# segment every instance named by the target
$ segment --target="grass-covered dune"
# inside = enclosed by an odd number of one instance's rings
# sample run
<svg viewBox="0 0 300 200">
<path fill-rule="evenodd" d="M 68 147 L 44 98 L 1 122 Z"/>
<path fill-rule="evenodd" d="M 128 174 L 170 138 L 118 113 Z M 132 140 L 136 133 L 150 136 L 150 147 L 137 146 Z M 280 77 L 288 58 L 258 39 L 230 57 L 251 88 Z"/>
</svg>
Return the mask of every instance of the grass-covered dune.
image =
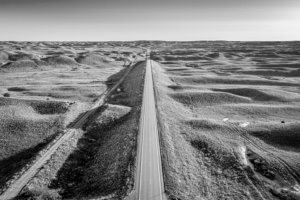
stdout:
<svg viewBox="0 0 300 200">
<path fill-rule="evenodd" d="M 73 199 L 96 198 L 106 196 L 117 199 L 124 197 L 133 189 L 135 170 L 135 164 L 140 113 L 142 101 L 142 96 L 145 68 L 145 62 L 141 62 L 136 64 L 120 86 L 116 91 L 112 93 L 108 100 L 108 104 L 97 109 L 97 112 L 91 116 L 85 126 L 85 132 L 82 137 L 78 142 L 76 150 L 71 154 L 58 172 L 55 179 L 51 181 L 51 183 L 48 189 L 57 192 L 62 198 Z M 128 69 L 124 69 L 118 73 L 111 76 L 106 83 L 109 87 L 113 87 L 116 82 L 121 78 Z"/>
<path fill-rule="evenodd" d="M 294 52 L 299 52 L 300 48 L 290 43 L 251 43 L 219 42 L 185 42 L 157 48 L 152 57 L 163 64 L 154 64 L 154 75 L 159 123 L 162 161 L 165 189 L 169 199 L 179 199 L 183 200 L 198 199 L 214 200 L 219 199 L 228 199 L 295 200 L 299 199 L 300 164 L 299 127 L 300 113 L 299 94 L 299 74 L 295 66 L 299 65 L 300 61 Z M 194 60 L 199 55 L 211 58 L 209 60 Z M 164 62 L 171 57 L 173 62 Z M 188 54 L 177 53 L 185 50 Z"/>
<path fill-rule="evenodd" d="M 2 187 L 5 183 L 8 180 L 13 176 L 15 172 L 19 170 L 23 167 L 42 149 L 58 134 L 63 130 L 64 124 L 64 115 L 70 107 L 64 102 L 35 101 L 37 100 L 30 101 L 20 100 L 0 97 L 0 173 L 0 186 Z"/>
</svg>

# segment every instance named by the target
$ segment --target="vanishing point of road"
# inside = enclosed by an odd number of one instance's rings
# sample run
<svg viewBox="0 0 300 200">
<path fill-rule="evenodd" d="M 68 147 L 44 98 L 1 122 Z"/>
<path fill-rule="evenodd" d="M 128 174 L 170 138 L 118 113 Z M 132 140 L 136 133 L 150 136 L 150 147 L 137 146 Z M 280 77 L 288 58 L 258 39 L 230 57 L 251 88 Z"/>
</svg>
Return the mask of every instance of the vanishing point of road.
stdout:
<svg viewBox="0 0 300 200">
<path fill-rule="evenodd" d="M 147 59 L 145 79 L 144 85 L 143 98 L 142 108 L 141 112 L 140 125 L 139 136 L 140 134 L 138 153 L 138 162 L 137 169 L 136 188 L 137 196 L 138 200 L 164 200 L 165 198 L 161 160 L 157 122 L 154 91 L 152 73 L 152 62 L 149 58 L 149 53 L 148 51 Z"/>
</svg>

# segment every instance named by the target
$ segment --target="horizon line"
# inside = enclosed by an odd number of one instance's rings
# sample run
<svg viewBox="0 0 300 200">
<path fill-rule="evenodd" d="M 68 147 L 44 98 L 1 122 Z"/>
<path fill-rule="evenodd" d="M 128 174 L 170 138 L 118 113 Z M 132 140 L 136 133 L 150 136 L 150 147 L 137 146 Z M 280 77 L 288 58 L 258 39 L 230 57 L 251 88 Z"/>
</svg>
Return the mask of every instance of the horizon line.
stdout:
<svg viewBox="0 0 300 200">
<path fill-rule="evenodd" d="M 295 39 L 297 40 L 225 40 L 221 39 L 211 40 L 166 40 L 148 39 L 140 39 L 136 40 L 0 40 L 0 42 L 141 42 L 145 41 L 156 42 L 194 42 L 232 42 L 300 42 L 300 38 L 299 40 Z"/>
</svg>

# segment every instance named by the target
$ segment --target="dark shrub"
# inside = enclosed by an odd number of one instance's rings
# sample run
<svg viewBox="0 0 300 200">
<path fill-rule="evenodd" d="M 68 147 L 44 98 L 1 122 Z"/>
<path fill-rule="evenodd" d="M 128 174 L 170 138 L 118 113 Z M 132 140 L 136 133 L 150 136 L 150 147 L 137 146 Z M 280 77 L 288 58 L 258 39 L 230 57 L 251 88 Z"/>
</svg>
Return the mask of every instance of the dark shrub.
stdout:
<svg viewBox="0 0 300 200">
<path fill-rule="evenodd" d="M 4 93 L 3 96 L 6 97 L 10 97 L 10 94 L 8 93 Z"/>
</svg>

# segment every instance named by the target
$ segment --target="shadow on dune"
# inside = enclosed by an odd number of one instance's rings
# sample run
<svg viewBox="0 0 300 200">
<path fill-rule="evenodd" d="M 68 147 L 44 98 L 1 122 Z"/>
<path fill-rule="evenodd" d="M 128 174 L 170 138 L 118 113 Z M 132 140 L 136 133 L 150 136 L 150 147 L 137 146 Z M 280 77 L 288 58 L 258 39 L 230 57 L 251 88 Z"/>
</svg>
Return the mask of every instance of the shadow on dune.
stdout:
<svg viewBox="0 0 300 200">
<path fill-rule="evenodd" d="M 137 123 L 139 116 L 141 100 L 141 95 L 136 95 L 137 89 L 133 87 L 141 86 L 136 80 L 140 81 L 144 67 L 134 67 L 128 76 L 120 86 L 118 91 L 113 92 L 108 98 L 107 103 L 132 107 L 132 111 L 123 117 L 119 118 L 112 123 L 103 126 L 102 123 L 99 127 L 87 128 L 99 116 L 104 112 L 107 107 L 106 105 L 97 108 L 96 112 L 89 117 L 83 127 L 83 129 L 87 129 L 82 138 L 78 140 L 76 149 L 67 159 L 57 174 L 56 179 L 52 181 L 49 187 L 51 189 L 58 189 L 62 198 L 79 198 L 103 196 L 113 194 L 120 196 L 124 196 L 130 187 L 133 177 L 133 166 L 135 162 L 136 138 L 138 128 Z M 106 83 L 108 89 L 112 88 L 115 84 L 125 74 L 126 68 L 109 77 Z M 136 66 L 141 65 L 138 62 Z"/>
<path fill-rule="evenodd" d="M 27 149 L 7 158 L 0 161 L 0 188 L 1 188 L 5 185 L 6 181 L 10 180 L 14 175 L 15 173 L 19 171 L 34 158 L 35 155 L 49 144 L 56 136 L 57 135 L 53 135 L 53 136 L 48 137 L 45 141 L 40 143 L 34 147 Z"/>
</svg>

